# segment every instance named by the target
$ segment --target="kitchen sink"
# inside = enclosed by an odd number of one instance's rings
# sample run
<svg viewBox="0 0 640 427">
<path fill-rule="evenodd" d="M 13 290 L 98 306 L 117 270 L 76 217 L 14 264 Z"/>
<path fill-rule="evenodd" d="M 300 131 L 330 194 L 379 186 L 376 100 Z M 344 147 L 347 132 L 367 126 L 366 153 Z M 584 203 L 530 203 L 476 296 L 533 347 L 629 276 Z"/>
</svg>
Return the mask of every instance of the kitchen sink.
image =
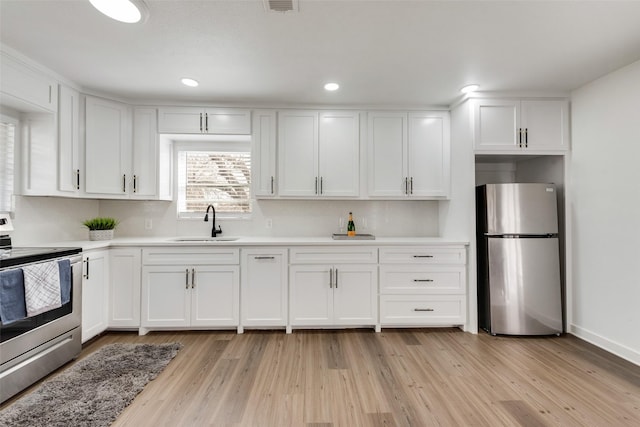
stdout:
<svg viewBox="0 0 640 427">
<path fill-rule="evenodd" d="M 179 237 L 175 238 L 169 240 L 179 242 L 226 242 L 235 241 L 239 239 L 238 237 Z"/>
</svg>

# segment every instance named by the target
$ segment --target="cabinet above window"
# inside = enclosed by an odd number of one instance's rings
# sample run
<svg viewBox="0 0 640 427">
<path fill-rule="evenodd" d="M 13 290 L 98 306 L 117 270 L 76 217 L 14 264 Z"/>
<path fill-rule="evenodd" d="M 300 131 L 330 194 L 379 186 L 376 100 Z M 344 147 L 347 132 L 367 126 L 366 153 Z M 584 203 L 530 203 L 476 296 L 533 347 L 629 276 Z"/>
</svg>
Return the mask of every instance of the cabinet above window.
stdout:
<svg viewBox="0 0 640 427">
<path fill-rule="evenodd" d="M 251 133 L 251 112 L 247 109 L 221 108 L 181 107 L 167 107 L 158 109 L 158 132 L 170 134 L 230 134 L 247 135 Z"/>
</svg>

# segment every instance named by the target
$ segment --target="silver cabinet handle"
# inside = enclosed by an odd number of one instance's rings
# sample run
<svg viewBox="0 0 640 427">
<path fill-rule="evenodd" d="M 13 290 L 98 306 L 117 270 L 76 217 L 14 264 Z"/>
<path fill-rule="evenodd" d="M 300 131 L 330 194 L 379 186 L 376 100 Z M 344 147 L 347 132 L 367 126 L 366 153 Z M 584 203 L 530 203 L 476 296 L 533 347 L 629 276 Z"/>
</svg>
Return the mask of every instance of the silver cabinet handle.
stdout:
<svg viewBox="0 0 640 427">
<path fill-rule="evenodd" d="M 435 280 L 431 279 L 413 279 L 413 282 L 432 282 Z"/>
<path fill-rule="evenodd" d="M 123 192 L 126 192 L 126 174 L 123 174 Z"/>
<path fill-rule="evenodd" d="M 338 286 L 338 270 L 336 267 L 335 272 L 335 279 L 334 284 L 335 282 L 335 287 L 337 290 Z"/>
<path fill-rule="evenodd" d="M 200 115 L 200 132 L 203 132 L 203 116 L 201 112 Z"/>
<path fill-rule="evenodd" d="M 413 177 L 411 177 L 410 180 L 410 194 L 413 194 Z"/>
<path fill-rule="evenodd" d="M 320 194 L 323 194 L 323 177 L 320 177 Z"/>
<path fill-rule="evenodd" d="M 192 280 L 191 287 L 192 289 L 195 288 L 195 268 L 192 268 Z"/>
<path fill-rule="evenodd" d="M 414 258 L 433 258 L 433 255 L 413 255 Z"/>
<path fill-rule="evenodd" d="M 408 194 L 408 179 L 406 176 L 404 180 L 405 182 L 404 181 L 405 188 L 405 194 Z"/>
<path fill-rule="evenodd" d="M 414 308 L 414 311 L 417 312 L 432 312 L 435 310 L 431 308 Z"/>
<path fill-rule="evenodd" d="M 275 177 L 271 176 L 271 194 L 274 194 L 274 178 Z"/>
<path fill-rule="evenodd" d="M 330 288 L 333 288 L 333 268 L 331 268 L 330 271 L 330 278 L 329 282 Z"/>
<path fill-rule="evenodd" d="M 188 269 L 189 268 L 185 269 L 185 289 L 189 289 L 189 273 Z"/>
<path fill-rule="evenodd" d="M 318 194 L 318 177 L 316 177 L 315 180 L 315 194 Z"/>
<path fill-rule="evenodd" d="M 276 258 L 273 256 L 255 256 L 254 259 L 259 260 L 272 260 Z"/>
</svg>

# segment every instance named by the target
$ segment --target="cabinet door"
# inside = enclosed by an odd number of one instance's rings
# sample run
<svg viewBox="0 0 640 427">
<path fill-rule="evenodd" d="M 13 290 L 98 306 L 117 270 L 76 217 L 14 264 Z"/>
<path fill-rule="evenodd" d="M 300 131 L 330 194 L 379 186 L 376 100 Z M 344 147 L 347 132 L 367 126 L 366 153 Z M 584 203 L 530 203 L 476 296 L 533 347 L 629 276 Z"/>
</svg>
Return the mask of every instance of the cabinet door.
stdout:
<svg viewBox="0 0 640 427">
<path fill-rule="evenodd" d="M 85 192 L 91 194 L 99 194 L 127 196 L 127 183 L 132 179 L 130 175 L 131 165 L 131 120 L 129 107 L 123 104 L 87 96 L 86 102 L 85 175 Z"/>
<path fill-rule="evenodd" d="M 323 112 L 319 114 L 319 176 L 320 180 L 319 193 L 324 196 L 345 197 L 357 197 L 359 193 L 359 157 L 360 153 L 359 136 L 359 112 Z"/>
<path fill-rule="evenodd" d="M 198 134 L 204 132 L 205 120 L 204 109 L 200 108 L 186 107 L 176 107 L 174 108 L 159 108 L 158 113 L 158 133 L 194 133 Z"/>
<path fill-rule="evenodd" d="M 287 322 L 287 295 L 286 250 L 273 251 L 243 250 L 241 293 L 241 325 L 246 326 L 285 326 Z"/>
<path fill-rule="evenodd" d="M 141 249 L 110 249 L 110 256 L 109 307 L 108 323 L 110 327 L 133 327 L 138 328 L 140 324 L 141 267 Z"/>
<path fill-rule="evenodd" d="M 369 167 L 368 192 L 370 196 L 391 196 L 395 197 L 405 195 L 406 188 L 405 183 L 405 163 L 407 144 L 407 116 L 403 113 L 379 113 L 369 113 L 368 120 L 368 149 Z"/>
<path fill-rule="evenodd" d="M 133 112 L 133 137 L 132 178 L 129 184 L 128 190 L 132 197 L 137 198 L 155 198 L 157 194 L 158 160 L 158 135 L 156 130 L 157 126 L 157 116 L 156 109 L 150 108 L 135 108 Z"/>
<path fill-rule="evenodd" d="M 205 109 L 204 133 L 213 134 L 226 134 L 247 135 L 251 134 L 251 114 L 250 110 L 238 109 L 209 109 Z"/>
<path fill-rule="evenodd" d="M 199 266 L 194 268 L 195 274 L 192 269 L 191 294 L 191 326 L 239 326 L 239 266 L 221 266 Z"/>
<path fill-rule="evenodd" d="M 32 112 L 42 112 L 46 111 L 53 112 L 57 111 L 58 102 L 57 98 L 58 94 L 57 82 L 45 75 L 16 60 L 12 57 L 3 52 L 0 52 L 0 90 L 2 94 L 2 104 L 14 108 L 19 111 Z"/>
<path fill-rule="evenodd" d="M 373 265 L 336 265 L 334 271 L 334 295 L 333 299 L 334 311 L 334 322 L 338 325 L 372 325 L 377 323 L 378 316 L 377 309 L 377 266 Z"/>
<path fill-rule="evenodd" d="M 56 131 L 57 123 L 53 114 L 33 113 L 22 116 L 20 123 L 20 134 L 21 158 L 22 165 L 21 172 L 22 176 L 21 183 L 23 195 L 46 196 L 59 195 L 57 187 L 57 150 Z"/>
<path fill-rule="evenodd" d="M 528 150 L 541 150 L 564 151 L 568 150 L 569 146 L 568 123 L 568 103 L 563 100 L 529 100 L 521 102 L 521 126 L 525 131 L 523 147 Z"/>
<path fill-rule="evenodd" d="M 58 190 L 69 193 L 76 193 L 80 188 L 79 145 L 79 94 L 76 90 L 60 84 L 58 100 L 59 104 L 58 109 Z"/>
<path fill-rule="evenodd" d="M 520 151 L 519 144 L 520 112 L 520 101 L 508 100 L 495 100 L 487 99 L 474 101 L 474 148 L 478 151 Z"/>
<path fill-rule="evenodd" d="M 107 313 L 108 309 L 108 251 L 99 251 L 95 252 L 90 252 L 83 256 L 83 275 L 82 298 L 82 342 L 85 342 L 106 330 L 108 323 Z"/>
<path fill-rule="evenodd" d="M 319 190 L 318 173 L 318 113 L 313 111 L 287 111 L 278 113 L 278 153 L 279 163 L 278 167 L 279 173 L 278 192 L 280 196 L 316 196 Z"/>
<path fill-rule="evenodd" d="M 290 324 L 294 326 L 312 326 L 333 325 L 333 289 L 330 280 L 330 273 L 331 267 L 327 265 L 297 265 L 290 267 L 290 279 L 289 312 Z"/>
<path fill-rule="evenodd" d="M 252 172 L 253 190 L 256 197 L 274 197 L 276 192 L 276 111 L 263 111 L 253 111 L 252 158 Z"/>
<path fill-rule="evenodd" d="M 174 327 L 190 326 L 190 314 L 191 298 L 190 279 L 191 269 L 185 266 L 155 266 L 142 268 L 141 327 L 165 326 Z"/>
<path fill-rule="evenodd" d="M 450 168 L 449 131 L 449 116 L 447 112 L 428 112 L 424 113 L 410 113 L 408 119 L 408 142 L 407 159 L 409 183 L 408 194 L 413 197 L 444 197 L 448 195 L 450 182 L 449 172 Z"/>
</svg>

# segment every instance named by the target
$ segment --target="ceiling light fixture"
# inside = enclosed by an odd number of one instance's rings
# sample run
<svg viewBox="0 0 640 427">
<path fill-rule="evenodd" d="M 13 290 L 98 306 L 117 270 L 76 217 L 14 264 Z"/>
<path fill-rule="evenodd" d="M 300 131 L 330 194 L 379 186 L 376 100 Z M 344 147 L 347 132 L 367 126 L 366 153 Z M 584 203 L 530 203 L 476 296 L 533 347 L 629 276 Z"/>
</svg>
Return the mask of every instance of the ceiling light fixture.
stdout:
<svg viewBox="0 0 640 427">
<path fill-rule="evenodd" d="M 181 81 L 184 85 L 191 87 L 197 87 L 199 84 L 199 82 L 193 79 L 189 78 L 182 78 Z"/>
<path fill-rule="evenodd" d="M 99 11 L 105 15 L 115 20 L 126 23 L 133 23 L 144 22 L 148 16 L 148 10 L 146 5 L 143 0 L 89 0 L 92 5 Z"/>
<path fill-rule="evenodd" d="M 324 89 L 328 91 L 335 91 L 339 89 L 339 84 L 335 83 L 331 82 L 333 83 L 327 83 L 324 85 Z"/>
<path fill-rule="evenodd" d="M 460 89 L 460 92 L 465 94 L 467 93 L 474 92 L 478 90 L 480 86 L 476 84 L 471 84 L 465 86 Z"/>
</svg>

